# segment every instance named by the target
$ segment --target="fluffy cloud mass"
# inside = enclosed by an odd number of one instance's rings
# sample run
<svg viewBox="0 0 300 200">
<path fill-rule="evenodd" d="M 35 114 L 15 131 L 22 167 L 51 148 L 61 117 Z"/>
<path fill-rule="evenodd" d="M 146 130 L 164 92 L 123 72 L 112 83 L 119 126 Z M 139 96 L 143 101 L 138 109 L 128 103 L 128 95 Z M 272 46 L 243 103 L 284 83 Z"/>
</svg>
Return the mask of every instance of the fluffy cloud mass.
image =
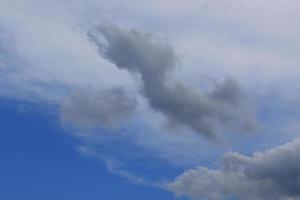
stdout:
<svg viewBox="0 0 300 200">
<path fill-rule="evenodd" d="M 81 87 L 76 90 L 63 101 L 62 106 L 62 119 L 64 122 L 68 122 L 76 126 L 88 127 L 99 126 L 116 126 L 123 120 L 130 117 L 136 107 L 136 100 L 128 96 L 125 91 L 121 88 L 116 88 L 104 90 L 96 90 L 91 87 Z"/>
<path fill-rule="evenodd" d="M 260 200 L 266 200 L 273 199 L 275 200 L 300 199 L 300 160 L 299 156 L 300 148 L 300 139 L 296 140 L 279 147 L 262 152 L 258 152 L 251 156 L 247 156 L 237 153 L 229 152 L 223 156 L 221 169 L 209 169 L 205 167 L 201 167 L 184 172 L 181 176 L 177 177 L 173 182 L 169 183 L 168 188 L 176 194 L 188 196 L 196 200 L 200 199 L 221 200 L 231 198 L 247 200 L 251 200 L 255 199 Z"/>
<path fill-rule="evenodd" d="M 216 134 L 224 127 L 242 132 L 248 132 L 254 129 L 255 125 L 255 121 L 253 118 L 253 113 L 246 109 L 245 104 L 246 98 L 235 80 L 229 79 L 218 85 L 211 91 L 207 93 L 201 93 L 185 85 L 181 82 L 172 80 L 170 76 L 172 71 L 177 66 L 177 59 L 174 51 L 166 42 L 158 41 L 149 34 L 134 30 L 125 30 L 112 26 L 101 26 L 89 34 L 90 38 L 97 46 L 101 55 L 116 65 L 118 68 L 127 70 L 134 74 L 139 74 L 142 81 L 142 92 L 147 99 L 152 108 L 163 113 L 173 123 L 187 126 L 197 133 L 210 137 L 216 137 Z"/>
</svg>

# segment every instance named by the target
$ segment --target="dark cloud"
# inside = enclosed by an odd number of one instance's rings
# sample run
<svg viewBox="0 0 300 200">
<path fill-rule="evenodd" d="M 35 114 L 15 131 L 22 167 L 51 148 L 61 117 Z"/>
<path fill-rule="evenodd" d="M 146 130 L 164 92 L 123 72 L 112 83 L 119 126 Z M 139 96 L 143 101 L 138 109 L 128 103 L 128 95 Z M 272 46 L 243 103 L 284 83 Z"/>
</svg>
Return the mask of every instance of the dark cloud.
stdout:
<svg viewBox="0 0 300 200">
<path fill-rule="evenodd" d="M 222 168 L 214 170 L 201 167 L 192 170 L 188 170 L 168 185 L 168 189 L 174 192 L 175 194 L 188 196 L 196 200 L 200 199 L 219 200 L 231 198 L 237 198 L 243 200 L 295 200 L 300 199 L 300 159 L 299 155 L 300 149 L 300 138 L 288 144 L 263 152 L 256 153 L 252 156 L 247 156 L 231 152 L 224 155 L 222 162 Z"/>
<path fill-rule="evenodd" d="M 114 126 L 118 123 L 130 116 L 136 107 L 137 101 L 127 95 L 125 91 L 121 88 L 108 89 L 104 90 L 98 90 L 91 87 L 82 87 L 77 89 L 69 96 L 63 101 L 62 106 L 62 119 L 64 122 L 68 122 L 77 126 L 90 127 L 102 125 L 107 126 Z"/>
<path fill-rule="evenodd" d="M 125 30 L 112 26 L 101 26 L 89 33 L 89 37 L 97 46 L 101 55 L 121 69 L 125 69 L 134 74 L 139 75 L 142 81 L 142 92 L 147 99 L 152 108 L 162 113 L 168 118 L 170 122 L 182 125 L 189 128 L 198 133 L 211 137 L 215 137 L 218 132 L 226 128 L 236 131 L 251 131 L 255 126 L 255 121 L 244 103 L 246 99 L 236 81 L 232 79 L 225 80 L 223 83 L 216 85 L 213 91 L 206 93 L 201 93 L 180 82 L 171 79 L 170 74 L 177 64 L 177 59 L 173 49 L 166 42 L 155 39 L 152 35 L 134 30 Z"/>
</svg>

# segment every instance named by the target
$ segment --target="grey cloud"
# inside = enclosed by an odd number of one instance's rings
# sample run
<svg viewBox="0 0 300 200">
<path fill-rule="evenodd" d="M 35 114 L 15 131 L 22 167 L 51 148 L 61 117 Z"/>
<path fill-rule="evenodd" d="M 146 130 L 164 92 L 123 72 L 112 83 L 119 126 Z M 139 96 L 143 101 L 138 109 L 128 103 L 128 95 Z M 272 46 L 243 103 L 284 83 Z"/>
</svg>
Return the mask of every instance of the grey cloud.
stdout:
<svg viewBox="0 0 300 200">
<path fill-rule="evenodd" d="M 177 64 L 177 57 L 172 47 L 165 42 L 157 40 L 153 35 L 133 30 L 124 30 L 114 26 L 101 26 L 89 33 L 89 37 L 97 46 L 101 55 L 121 69 L 125 69 L 134 74 L 140 76 L 142 83 L 142 92 L 147 99 L 152 108 L 162 113 L 173 123 L 182 125 L 191 129 L 196 132 L 209 137 L 215 137 L 219 131 L 225 128 L 235 131 L 251 131 L 255 126 L 255 121 L 253 116 L 245 106 L 246 99 L 242 91 L 236 81 L 232 79 L 225 80 L 224 82 L 216 86 L 213 91 L 206 93 L 201 93 L 192 88 L 170 78 L 170 74 Z"/>
<path fill-rule="evenodd" d="M 232 198 L 244 200 L 288 200 L 295 200 L 300 199 L 300 159 L 299 155 L 300 149 L 300 138 L 292 142 L 264 152 L 260 152 L 256 153 L 252 156 L 247 156 L 236 153 L 230 152 L 224 155 L 221 169 L 208 169 L 204 167 L 200 167 L 196 169 L 188 170 L 172 182 L 168 184 L 168 189 L 172 191 L 179 196 L 184 195 L 196 200 L 201 199 L 218 200 Z"/>
<path fill-rule="evenodd" d="M 87 127 L 91 127 L 101 125 L 107 126 L 111 127 L 124 120 L 130 116 L 136 107 L 137 101 L 131 97 L 129 97 L 125 91 L 121 88 L 116 88 L 103 90 L 95 89 L 91 87 L 81 87 L 76 90 L 62 102 L 62 119 L 64 122 L 68 122 L 77 126 Z"/>
</svg>

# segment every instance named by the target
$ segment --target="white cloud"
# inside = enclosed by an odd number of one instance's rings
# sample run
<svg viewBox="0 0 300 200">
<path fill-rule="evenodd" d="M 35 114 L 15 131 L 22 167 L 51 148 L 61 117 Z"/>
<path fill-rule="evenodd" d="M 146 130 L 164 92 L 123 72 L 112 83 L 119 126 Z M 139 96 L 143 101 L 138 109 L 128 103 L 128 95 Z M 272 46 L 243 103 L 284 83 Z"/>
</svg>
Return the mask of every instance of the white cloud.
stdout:
<svg viewBox="0 0 300 200">
<path fill-rule="evenodd" d="M 130 84 L 130 79 L 123 73 L 111 67 L 109 63 L 99 57 L 96 51 L 88 41 L 86 35 L 79 30 L 73 27 L 71 23 L 64 17 L 65 13 L 50 6 L 49 9 L 54 9 L 60 17 L 58 18 L 50 13 L 42 13 L 37 9 L 47 10 L 46 7 L 42 7 L 34 6 L 34 1 L 27 1 L 27 3 L 8 3 L 1 7 L 1 18 L 0 23 L 4 33 L 0 35 L 10 35 L 9 41 L 4 36 L 1 41 L 6 47 L 1 53 L 7 55 L 11 55 L 9 62 L 3 70 L 1 81 L 9 86 L 14 87 L 15 92 L 14 96 L 19 96 L 23 93 L 33 93 L 37 95 L 26 97 L 30 100 L 36 100 L 35 98 L 55 100 L 61 96 L 66 95 L 68 91 L 60 91 L 65 88 L 83 85 L 90 85 L 103 88 Z M 46 87 L 48 91 L 42 91 Z M 116 80 L 111 81 L 112 78 Z"/>
</svg>

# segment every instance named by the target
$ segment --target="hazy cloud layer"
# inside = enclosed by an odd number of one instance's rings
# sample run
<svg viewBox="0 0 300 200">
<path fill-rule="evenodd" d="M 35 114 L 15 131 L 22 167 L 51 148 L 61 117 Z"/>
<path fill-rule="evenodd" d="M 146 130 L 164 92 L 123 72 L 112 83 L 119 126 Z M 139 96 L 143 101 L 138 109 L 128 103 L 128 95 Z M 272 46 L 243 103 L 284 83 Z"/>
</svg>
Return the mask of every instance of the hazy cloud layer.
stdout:
<svg viewBox="0 0 300 200">
<path fill-rule="evenodd" d="M 236 131 L 247 132 L 253 130 L 255 126 L 255 121 L 252 117 L 250 112 L 245 107 L 246 98 L 236 81 L 232 79 L 228 79 L 217 85 L 213 90 L 206 93 L 201 93 L 183 83 L 170 78 L 170 74 L 177 65 L 177 60 L 176 55 L 172 47 L 165 42 L 157 39 L 152 35 L 135 30 L 126 30 L 113 26 L 101 26 L 89 34 L 89 36 L 99 49 L 100 54 L 121 69 L 125 69 L 134 74 L 138 74 L 142 81 L 142 93 L 147 99 L 152 108 L 163 113 L 168 118 L 170 122 L 186 126 L 196 132 L 210 137 L 214 137 L 221 130 L 225 127 Z"/>
<path fill-rule="evenodd" d="M 91 87 L 81 87 L 74 91 L 70 96 L 66 97 L 62 104 L 62 119 L 64 122 L 68 122 L 76 126 L 88 127 L 99 126 L 99 125 L 106 126 L 115 126 L 123 120 L 128 119 L 136 107 L 137 101 L 131 97 L 121 88 L 117 88 L 102 90 L 98 90 Z"/>
<path fill-rule="evenodd" d="M 255 199 L 260 200 L 267 200 L 272 199 L 277 200 L 300 199 L 300 159 L 299 155 L 300 149 L 300 138 L 292 142 L 264 152 L 258 152 L 251 156 L 242 155 L 238 153 L 230 152 L 224 155 L 221 169 L 209 169 L 204 167 L 200 167 L 196 169 L 188 170 L 168 185 L 169 189 L 179 196 L 184 195 L 196 200 L 200 199 L 219 200 L 230 198 L 237 198 L 243 200 L 251 200 Z"/>
</svg>

